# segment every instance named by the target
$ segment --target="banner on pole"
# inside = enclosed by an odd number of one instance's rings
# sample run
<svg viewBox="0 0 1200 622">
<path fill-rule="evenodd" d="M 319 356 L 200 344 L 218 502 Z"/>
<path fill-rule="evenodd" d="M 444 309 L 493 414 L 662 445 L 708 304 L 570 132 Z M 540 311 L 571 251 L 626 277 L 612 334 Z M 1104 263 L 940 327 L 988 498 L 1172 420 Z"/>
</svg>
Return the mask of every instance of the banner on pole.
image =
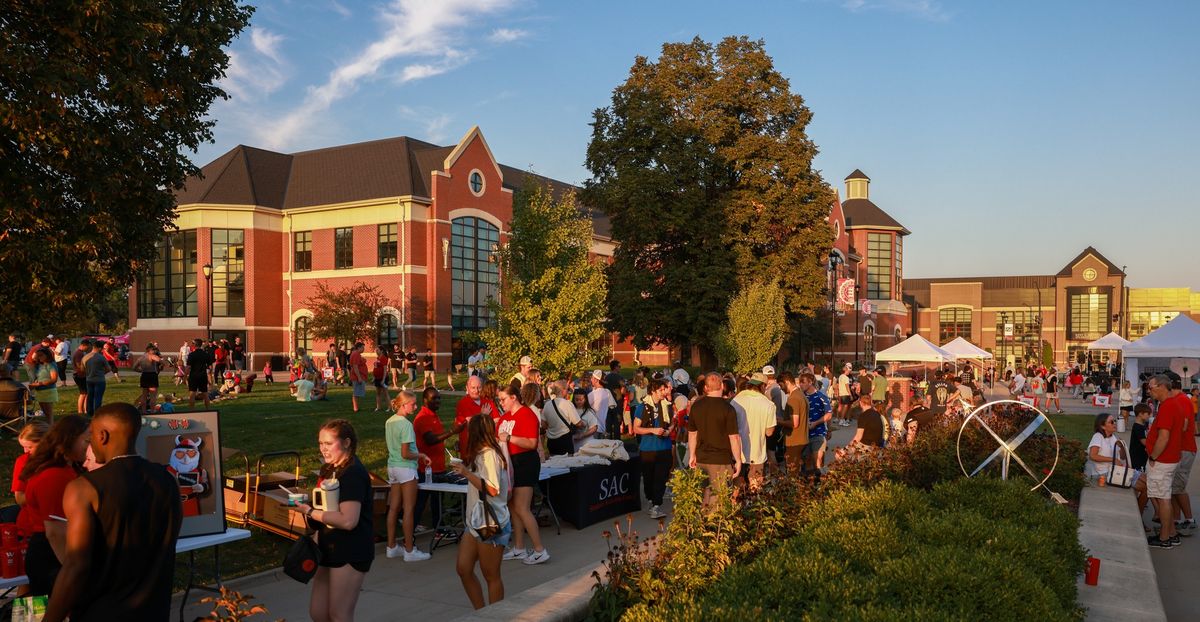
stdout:
<svg viewBox="0 0 1200 622">
<path fill-rule="evenodd" d="M 846 278 L 839 278 L 837 285 L 837 294 L 836 298 L 838 305 L 847 308 L 853 308 L 855 300 L 855 283 L 854 279 Z"/>
</svg>

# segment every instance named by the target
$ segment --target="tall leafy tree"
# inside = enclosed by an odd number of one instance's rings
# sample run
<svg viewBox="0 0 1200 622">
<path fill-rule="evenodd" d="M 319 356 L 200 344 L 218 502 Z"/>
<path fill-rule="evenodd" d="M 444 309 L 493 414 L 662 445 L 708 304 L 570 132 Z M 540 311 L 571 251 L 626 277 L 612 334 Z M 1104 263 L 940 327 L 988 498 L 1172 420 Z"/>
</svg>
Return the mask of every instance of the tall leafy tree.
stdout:
<svg viewBox="0 0 1200 622">
<path fill-rule="evenodd" d="M 253 9 L 234 0 L 197 0 L 86 2 L 11 0 L 0 8 L 0 186 L 0 268 L 8 295 L 0 296 L 0 317 L 13 328 L 36 324 L 39 317 L 84 315 L 94 301 L 104 300 L 111 290 L 127 288 L 153 257 L 155 243 L 172 224 L 175 206 L 173 193 L 196 168 L 183 153 L 211 140 L 213 120 L 204 118 L 213 100 L 226 95 L 215 85 L 230 61 L 223 48 L 247 25 Z"/>
<path fill-rule="evenodd" d="M 511 235 L 497 252 L 501 276 L 501 300 L 490 303 L 496 324 L 480 333 L 499 370 L 515 370 L 520 357 L 529 354 L 539 369 L 552 375 L 593 364 L 600 354 L 590 346 L 605 335 L 605 303 L 607 284 L 602 265 L 589 257 L 592 234 L 592 219 L 580 211 L 573 192 L 558 193 L 548 184 L 530 175 L 515 195 Z"/>
<path fill-rule="evenodd" d="M 710 355 L 730 297 L 744 284 L 761 278 L 778 278 L 788 313 L 810 314 L 823 303 L 824 276 L 821 264 L 833 236 L 826 222 L 834 193 L 811 166 L 818 149 L 804 133 L 812 114 L 775 68 L 761 41 L 729 36 L 715 46 L 697 38 L 688 43 L 666 43 L 657 61 L 636 57 L 628 79 L 614 90 L 610 106 L 596 110 L 586 163 L 593 176 L 585 185 L 584 201 L 609 215 L 617 248 L 609 274 L 611 327 L 643 348 L 656 341 L 673 345 L 697 344 Z"/>
<path fill-rule="evenodd" d="M 322 281 L 317 281 L 315 293 L 303 303 L 314 312 L 309 324 L 309 329 L 315 337 L 334 341 L 338 343 L 375 342 L 379 331 L 379 309 L 392 304 L 379 287 L 361 282 L 339 289 L 330 288 Z"/>
</svg>

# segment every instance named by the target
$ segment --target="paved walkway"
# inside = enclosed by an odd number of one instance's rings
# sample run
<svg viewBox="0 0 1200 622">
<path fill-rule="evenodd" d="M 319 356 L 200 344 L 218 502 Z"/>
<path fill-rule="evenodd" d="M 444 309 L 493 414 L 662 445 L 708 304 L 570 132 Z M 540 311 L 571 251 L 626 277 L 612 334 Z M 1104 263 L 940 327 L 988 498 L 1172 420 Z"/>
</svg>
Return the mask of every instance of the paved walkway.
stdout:
<svg viewBox="0 0 1200 622">
<path fill-rule="evenodd" d="M 1181 538 L 1183 545 L 1170 549 L 1150 549 L 1150 556 L 1157 574 L 1158 587 L 1168 621 L 1200 620 L 1200 597 L 1197 593 L 1197 582 L 1200 578 L 1200 535 Z M 1187 489 L 1194 505 L 1194 512 L 1200 509 L 1200 470 L 1194 465 Z M 1144 525 L 1152 525 L 1153 511 L 1148 507 L 1143 517 Z"/>
</svg>

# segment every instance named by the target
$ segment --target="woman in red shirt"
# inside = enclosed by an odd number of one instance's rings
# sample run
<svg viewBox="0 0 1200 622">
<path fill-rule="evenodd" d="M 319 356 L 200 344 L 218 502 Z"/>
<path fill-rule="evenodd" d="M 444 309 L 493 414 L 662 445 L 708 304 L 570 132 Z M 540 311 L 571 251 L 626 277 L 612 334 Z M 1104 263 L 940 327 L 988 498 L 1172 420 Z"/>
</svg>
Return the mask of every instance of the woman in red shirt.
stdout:
<svg viewBox="0 0 1200 622">
<path fill-rule="evenodd" d="M 90 439 L 88 423 L 79 415 L 69 415 L 56 422 L 25 464 L 20 476 L 25 482 L 25 501 L 17 520 L 18 530 L 29 539 L 26 567 L 31 595 L 49 595 L 61 565 L 47 539 L 45 522 L 64 516 L 63 497 L 67 485 L 81 473 Z"/>
<path fill-rule="evenodd" d="M 512 475 L 512 496 L 509 502 L 510 513 L 513 519 L 513 547 L 502 556 L 504 560 L 521 560 L 528 565 L 539 564 L 549 560 L 549 553 L 543 547 L 537 522 L 531 510 L 533 487 L 538 483 L 540 472 L 540 458 L 537 450 L 540 428 L 540 421 L 537 415 L 522 402 L 520 381 L 514 379 L 509 385 L 499 388 L 497 394 L 498 402 L 504 413 L 499 420 L 497 437 L 502 446 L 506 446 Z M 526 551 L 524 544 L 524 532 L 529 534 L 534 546 L 532 554 Z"/>
</svg>

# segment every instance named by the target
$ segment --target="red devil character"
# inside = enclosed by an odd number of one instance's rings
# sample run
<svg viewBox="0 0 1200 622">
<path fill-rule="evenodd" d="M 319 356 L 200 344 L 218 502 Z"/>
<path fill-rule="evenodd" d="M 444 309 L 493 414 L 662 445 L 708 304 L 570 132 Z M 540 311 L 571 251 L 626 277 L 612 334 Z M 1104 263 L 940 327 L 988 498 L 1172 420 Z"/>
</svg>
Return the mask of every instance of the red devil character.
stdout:
<svg viewBox="0 0 1200 622">
<path fill-rule="evenodd" d="M 201 438 L 185 438 L 181 436 L 176 436 L 175 447 L 172 451 L 167 469 L 176 480 L 180 488 L 180 493 L 183 509 L 183 516 L 200 516 L 200 507 L 199 498 L 209 492 L 209 484 L 207 471 L 199 467 L 201 462 L 199 450 L 203 442 Z"/>
</svg>

